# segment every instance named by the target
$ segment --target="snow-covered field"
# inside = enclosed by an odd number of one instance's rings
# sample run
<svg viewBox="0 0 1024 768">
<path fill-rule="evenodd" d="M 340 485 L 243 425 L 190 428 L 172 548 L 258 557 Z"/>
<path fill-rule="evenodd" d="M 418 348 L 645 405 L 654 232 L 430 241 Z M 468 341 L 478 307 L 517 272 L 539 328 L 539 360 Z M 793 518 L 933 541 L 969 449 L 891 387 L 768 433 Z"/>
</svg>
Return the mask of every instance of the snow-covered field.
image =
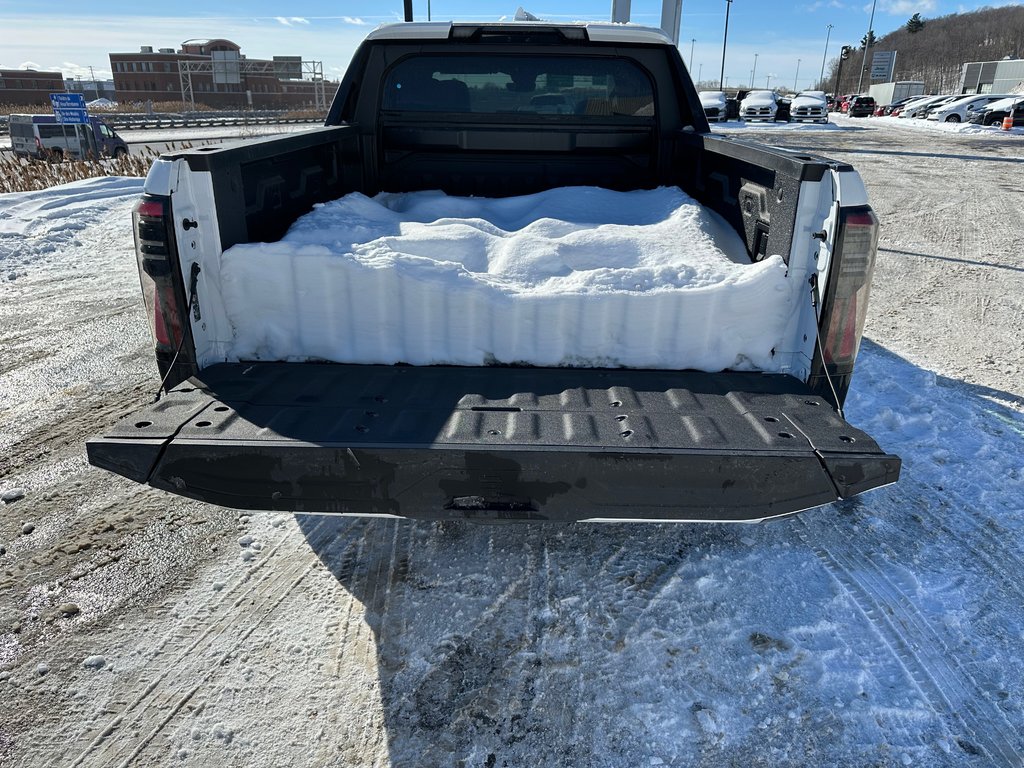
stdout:
<svg viewBox="0 0 1024 768">
<path fill-rule="evenodd" d="M 138 180 L 93 181 L 50 192 L 0 196 L 0 492 L 9 492 L 0 519 L 0 763 L 23 766 L 364 766 L 1020 766 L 1024 759 L 1024 305 L 1022 157 L 1019 144 L 999 138 L 892 129 L 870 121 L 867 130 L 745 130 L 754 137 L 851 161 L 862 173 L 883 228 L 867 329 L 846 416 L 905 461 L 899 485 L 762 526 L 583 525 L 494 527 L 229 512 L 132 485 L 86 465 L 83 439 L 150 398 L 157 384 L 141 307 L 128 217 Z"/>
</svg>

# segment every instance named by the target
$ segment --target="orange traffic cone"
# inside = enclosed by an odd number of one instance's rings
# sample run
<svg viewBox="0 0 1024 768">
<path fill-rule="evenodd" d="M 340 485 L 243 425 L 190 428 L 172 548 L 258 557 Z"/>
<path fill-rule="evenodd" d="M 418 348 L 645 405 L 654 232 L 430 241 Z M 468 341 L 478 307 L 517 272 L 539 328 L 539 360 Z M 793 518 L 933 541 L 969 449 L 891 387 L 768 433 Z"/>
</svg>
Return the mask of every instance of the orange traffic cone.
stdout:
<svg viewBox="0 0 1024 768">
<path fill-rule="evenodd" d="M 1012 115 L 1008 115 L 1003 118 L 1002 125 L 1002 130 L 1007 131 L 1011 130 L 1013 126 L 1013 119 Z"/>
</svg>

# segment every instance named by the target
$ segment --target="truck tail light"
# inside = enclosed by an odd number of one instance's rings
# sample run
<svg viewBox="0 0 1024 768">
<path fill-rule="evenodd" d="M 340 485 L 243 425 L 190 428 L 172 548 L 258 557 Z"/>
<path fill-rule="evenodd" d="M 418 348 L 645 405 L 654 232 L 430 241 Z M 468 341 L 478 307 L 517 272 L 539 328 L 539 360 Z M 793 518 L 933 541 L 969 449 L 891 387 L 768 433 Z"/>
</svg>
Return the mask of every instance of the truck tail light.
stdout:
<svg viewBox="0 0 1024 768">
<path fill-rule="evenodd" d="M 878 220 L 871 209 L 866 207 L 840 209 L 840 220 L 832 270 L 823 300 L 819 321 L 820 349 L 815 358 L 809 383 L 840 407 L 845 398 L 862 336 L 866 316 L 879 232 Z"/>
<path fill-rule="evenodd" d="M 182 341 L 184 312 L 184 304 L 179 301 L 179 289 L 173 273 L 171 255 L 170 206 L 167 197 L 145 195 L 133 210 L 133 220 L 137 259 L 144 300 L 151 331 L 158 353 L 173 353 Z"/>
</svg>

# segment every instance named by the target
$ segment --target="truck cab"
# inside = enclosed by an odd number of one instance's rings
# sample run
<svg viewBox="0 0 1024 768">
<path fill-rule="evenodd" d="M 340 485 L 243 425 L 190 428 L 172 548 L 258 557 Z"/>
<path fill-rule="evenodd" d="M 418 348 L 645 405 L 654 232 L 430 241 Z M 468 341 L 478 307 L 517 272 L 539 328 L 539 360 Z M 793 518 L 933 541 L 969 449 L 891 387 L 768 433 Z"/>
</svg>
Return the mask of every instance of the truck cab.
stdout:
<svg viewBox="0 0 1024 768">
<path fill-rule="evenodd" d="M 11 114 L 10 119 L 11 146 L 16 156 L 40 159 L 62 159 L 66 158 L 81 159 L 107 157 L 117 158 L 128 154 L 128 145 L 113 129 L 97 117 L 90 116 L 87 124 L 59 124 L 53 115 Z"/>
</svg>

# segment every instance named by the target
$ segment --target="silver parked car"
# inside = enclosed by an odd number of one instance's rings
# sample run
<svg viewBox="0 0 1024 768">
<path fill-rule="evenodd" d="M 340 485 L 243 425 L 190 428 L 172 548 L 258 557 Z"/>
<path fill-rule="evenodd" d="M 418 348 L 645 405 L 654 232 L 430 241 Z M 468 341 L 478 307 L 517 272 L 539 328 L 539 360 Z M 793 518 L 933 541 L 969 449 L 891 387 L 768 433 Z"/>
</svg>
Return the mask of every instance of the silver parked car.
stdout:
<svg viewBox="0 0 1024 768">
<path fill-rule="evenodd" d="M 761 90 L 750 92 L 742 101 L 740 105 L 740 115 L 743 120 L 752 121 L 760 120 L 769 121 L 774 121 L 778 110 L 778 106 L 774 91 Z"/>
<path fill-rule="evenodd" d="M 792 101 L 790 108 L 790 120 L 795 121 L 812 121 L 822 123 L 828 123 L 828 110 L 826 96 L 823 91 L 805 91 L 799 93 Z"/>
<path fill-rule="evenodd" d="M 725 94 L 721 91 L 700 91 L 699 97 L 706 116 L 709 122 L 725 121 L 727 118 L 727 107 Z"/>
</svg>

